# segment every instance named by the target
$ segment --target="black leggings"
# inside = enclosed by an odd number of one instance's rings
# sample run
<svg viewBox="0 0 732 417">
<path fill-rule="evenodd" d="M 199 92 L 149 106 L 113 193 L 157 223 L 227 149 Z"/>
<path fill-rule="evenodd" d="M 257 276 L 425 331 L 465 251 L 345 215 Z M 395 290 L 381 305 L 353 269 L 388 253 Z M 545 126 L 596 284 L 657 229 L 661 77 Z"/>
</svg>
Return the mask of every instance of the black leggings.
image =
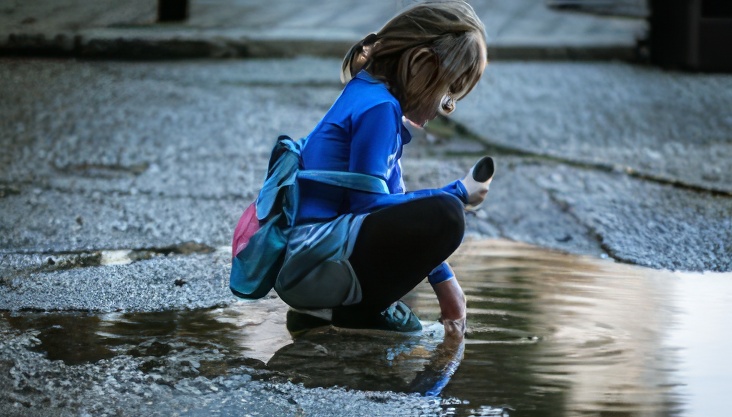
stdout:
<svg viewBox="0 0 732 417">
<path fill-rule="evenodd" d="M 365 316 L 377 314 L 402 297 L 415 287 L 435 268 L 448 258 L 459 246 L 464 236 L 465 222 L 463 205 L 458 198 L 448 194 L 439 194 L 384 208 L 369 215 L 365 218 L 356 241 L 353 252 L 349 259 L 361 286 L 362 292 L 362 301 L 356 305 L 334 308 L 334 316 L 357 315 Z"/>
</svg>

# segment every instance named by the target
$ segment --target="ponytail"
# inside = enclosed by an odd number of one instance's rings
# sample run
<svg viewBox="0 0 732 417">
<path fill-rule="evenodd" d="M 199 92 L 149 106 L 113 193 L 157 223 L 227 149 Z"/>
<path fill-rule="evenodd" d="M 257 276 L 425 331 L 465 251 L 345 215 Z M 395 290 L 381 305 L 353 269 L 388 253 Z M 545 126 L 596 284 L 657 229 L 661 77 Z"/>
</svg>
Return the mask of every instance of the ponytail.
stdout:
<svg viewBox="0 0 732 417">
<path fill-rule="evenodd" d="M 368 61 L 371 50 L 378 39 L 378 35 L 375 33 L 371 33 L 359 42 L 353 45 L 346 54 L 342 63 L 340 76 L 342 83 L 346 84 L 349 81 L 362 69 L 365 67 Z"/>
</svg>

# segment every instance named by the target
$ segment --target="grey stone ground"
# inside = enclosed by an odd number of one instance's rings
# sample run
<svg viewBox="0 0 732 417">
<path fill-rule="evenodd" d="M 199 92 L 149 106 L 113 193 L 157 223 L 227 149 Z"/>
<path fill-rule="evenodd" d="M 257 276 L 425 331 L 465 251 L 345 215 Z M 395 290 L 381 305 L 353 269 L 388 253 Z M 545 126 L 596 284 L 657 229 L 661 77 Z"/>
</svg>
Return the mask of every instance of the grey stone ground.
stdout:
<svg viewBox="0 0 732 417">
<path fill-rule="evenodd" d="M 117 62 L 0 58 L 0 281 L 0 309 L 139 311 L 209 307 L 233 302 L 228 289 L 228 247 L 234 222 L 260 186 L 269 149 L 278 133 L 305 136 L 339 94 L 338 59 L 313 58 L 237 61 Z M 521 58 L 591 56 L 629 57 L 642 22 L 547 12 L 530 1 L 477 1 L 494 42 L 493 61 L 476 91 L 460 104 L 451 122 L 435 122 L 408 147 L 404 163 L 409 188 L 436 187 L 461 176 L 480 155 L 491 153 L 499 166 L 485 210 L 467 218 L 471 236 L 508 238 L 569 252 L 606 257 L 652 267 L 699 271 L 732 271 L 732 76 L 675 73 L 621 62 L 542 62 L 500 61 L 519 50 Z M 328 2 L 306 16 L 294 6 L 264 9 L 244 0 L 226 4 L 249 13 L 224 12 L 215 2 L 193 1 L 192 20 L 184 25 L 152 26 L 153 2 L 129 2 L 135 9 L 89 6 L 85 14 L 73 13 L 73 0 L 42 4 L 35 11 L 25 2 L 4 3 L 0 15 L 3 51 L 37 54 L 59 46 L 73 56 L 97 46 L 100 57 L 121 43 L 163 55 L 166 47 L 197 56 L 247 55 L 236 52 L 237 42 L 245 42 L 251 55 L 289 55 L 296 51 L 335 55 L 395 8 L 350 10 L 360 23 L 343 24 L 341 2 Z M 206 414 L 214 402 L 220 415 L 230 415 L 238 409 L 223 400 L 264 404 L 262 415 L 339 414 L 361 415 L 402 410 L 402 415 L 437 414 L 436 405 L 415 397 L 306 389 L 290 384 L 264 384 L 249 380 L 247 372 L 217 381 L 180 376 L 174 389 L 144 378 L 133 359 L 121 358 L 78 367 L 52 362 L 27 349 L 36 343 L 33 334 L 2 328 L 0 349 L 5 415 L 28 415 L 27 400 L 40 415 L 126 412 L 121 405 L 134 404 L 126 415 L 140 415 L 164 405 Z M 73 379 L 81 403 L 67 405 L 62 384 Z M 242 20 L 252 27 L 275 25 L 269 32 L 240 32 Z M 147 410 L 144 396 L 154 388 L 156 405 Z M 180 39 L 202 42 L 189 49 Z"/>
<path fill-rule="evenodd" d="M 0 307 L 7 309 L 152 309 L 215 305 L 226 301 L 227 249 L 235 221 L 260 184 L 271 143 L 280 132 L 303 137 L 338 95 L 337 60 L 303 58 L 291 60 L 228 62 L 120 63 L 28 60 L 5 60 L 0 67 L 2 78 L 13 81 L 2 86 L 4 139 L 0 233 L 2 280 Z M 473 95 L 460 104 L 453 125 L 437 122 L 432 137 L 417 137 L 405 157 L 406 182 L 413 189 L 439 186 L 459 177 L 484 153 L 494 153 L 499 168 L 486 209 L 468 218 L 470 234 L 482 237 L 504 237 L 571 252 L 606 256 L 651 267 L 697 271 L 728 271 L 732 269 L 729 131 L 732 77 L 683 75 L 623 64 L 540 63 L 494 63 Z M 105 252 L 125 251 L 140 261 L 127 265 L 104 265 Z M 125 297 L 149 285 L 151 276 L 160 284 L 159 294 L 149 297 Z M 642 116 L 658 107 L 668 110 L 653 116 L 664 124 L 659 128 Z M 183 279 L 189 285 L 175 288 L 176 279 Z M 633 88 L 650 93 L 631 96 Z"/>
</svg>

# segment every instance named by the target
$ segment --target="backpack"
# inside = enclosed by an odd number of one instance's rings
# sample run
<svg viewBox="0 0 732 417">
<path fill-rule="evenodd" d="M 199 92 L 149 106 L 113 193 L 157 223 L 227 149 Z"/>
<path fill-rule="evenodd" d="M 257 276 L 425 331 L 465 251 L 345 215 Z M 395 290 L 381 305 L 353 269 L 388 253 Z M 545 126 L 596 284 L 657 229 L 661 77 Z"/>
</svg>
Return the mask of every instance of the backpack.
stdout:
<svg viewBox="0 0 732 417">
<path fill-rule="evenodd" d="M 302 169 L 301 155 L 302 143 L 283 135 L 278 138 L 270 157 L 266 178 L 256 200 L 248 206 L 240 218 L 234 232 L 232 244 L 232 265 L 230 277 L 230 290 L 238 297 L 248 299 L 257 299 L 266 295 L 273 287 L 284 262 L 289 234 L 295 223 L 295 218 L 298 211 L 299 197 L 298 180 L 308 180 L 363 191 L 382 194 L 389 194 L 387 184 L 380 178 L 364 174 L 337 171 L 311 170 Z"/>
</svg>

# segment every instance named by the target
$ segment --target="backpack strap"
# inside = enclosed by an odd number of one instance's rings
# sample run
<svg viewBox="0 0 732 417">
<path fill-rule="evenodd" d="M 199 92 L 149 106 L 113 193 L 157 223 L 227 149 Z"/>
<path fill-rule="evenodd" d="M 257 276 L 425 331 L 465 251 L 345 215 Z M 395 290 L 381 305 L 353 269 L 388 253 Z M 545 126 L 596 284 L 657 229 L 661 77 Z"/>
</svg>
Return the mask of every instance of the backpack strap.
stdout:
<svg viewBox="0 0 732 417">
<path fill-rule="evenodd" d="M 331 185 L 338 186 L 361 191 L 379 194 L 388 194 L 390 193 L 386 183 L 383 179 L 371 175 L 341 171 L 315 170 L 306 170 L 297 171 L 297 178 L 299 179 L 318 182 Z"/>
<path fill-rule="evenodd" d="M 388 187 L 384 180 L 375 176 L 364 174 L 340 171 L 314 170 L 301 169 L 301 155 L 302 143 L 283 135 L 279 137 L 270 157 L 267 176 L 256 200 L 256 211 L 258 220 L 265 221 L 281 213 L 285 214 L 286 223 L 291 225 L 298 210 L 299 198 L 297 184 L 299 179 L 312 181 L 367 192 L 379 194 L 390 194 Z"/>
</svg>

